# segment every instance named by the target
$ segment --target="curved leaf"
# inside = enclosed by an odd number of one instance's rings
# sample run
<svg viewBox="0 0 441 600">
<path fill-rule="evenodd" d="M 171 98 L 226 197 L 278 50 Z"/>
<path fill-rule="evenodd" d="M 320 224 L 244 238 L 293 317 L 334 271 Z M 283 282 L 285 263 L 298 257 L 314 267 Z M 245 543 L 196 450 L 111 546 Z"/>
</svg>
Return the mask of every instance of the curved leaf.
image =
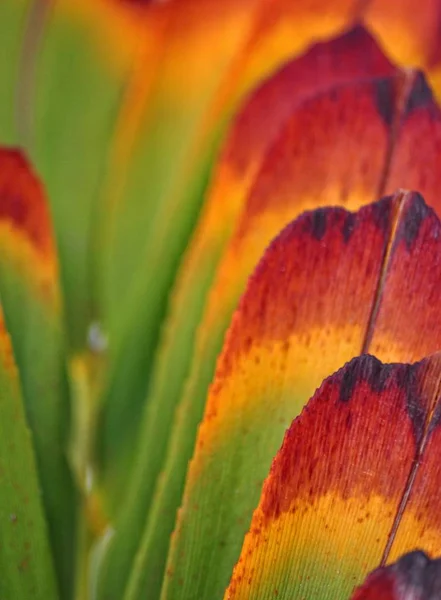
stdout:
<svg viewBox="0 0 441 600">
<path fill-rule="evenodd" d="M 410 193 L 385 199 L 354 214 L 335 208 L 307 213 L 287 227 L 268 249 L 250 281 L 228 333 L 209 394 L 204 419 L 199 430 L 195 454 L 189 469 L 183 502 L 169 556 L 163 599 L 213 597 L 223 592 L 259 494 L 261 485 L 286 427 L 327 374 L 361 352 L 373 351 L 386 360 L 414 360 L 438 349 L 441 337 L 441 326 L 436 303 L 441 277 L 441 226 L 437 218 L 417 194 Z M 162 519 L 161 506 L 155 516 Z"/>
<path fill-rule="evenodd" d="M 407 539 L 401 549 L 408 552 L 418 546 L 433 554 L 441 550 L 438 488 L 441 482 L 441 472 L 432 455 L 439 455 L 439 388 L 441 380 L 441 357 L 439 353 L 414 365 L 383 365 L 373 357 L 366 356 L 355 359 L 333 376 L 327 379 L 286 434 L 283 444 L 274 461 L 267 479 L 225 598 L 275 597 L 290 598 L 294 596 L 319 597 L 324 593 L 337 597 L 347 597 L 355 586 L 360 584 L 369 570 L 392 559 L 391 550 L 399 537 Z M 433 487 L 429 490 L 415 489 L 422 478 Z"/>
<path fill-rule="evenodd" d="M 113 207 L 105 272 L 108 277 L 104 292 L 107 321 L 114 344 L 113 365 L 103 412 L 103 462 L 113 509 L 119 506 L 119 490 L 124 489 L 138 428 L 138 413 L 144 401 L 161 322 L 165 312 L 170 289 L 200 210 L 211 164 L 227 122 L 244 95 L 269 73 L 315 40 L 337 32 L 351 21 L 353 0 L 302 2 L 255 0 L 228 0 L 220 4 L 214 1 L 173 1 L 163 4 L 168 16 L 165 28 L 163 51 L 158 60 L 145 111 L 138 122 L 137 135 L 130 160 L 115 176 L 112 170 L 108 183 Z M 322 10 L 320 20 L 315 17 L 317 9 Z"/>
<path fill-rule="evenodd" d="M 441 16 L 441 2 L 437 0 L 393 0 L 386 2 L 379 0 L 370 0 L 364 4 L 363 19 L 390 57 L 402 65 L 418 67 L 424 69 L 433 85 L 438 101 L 441 97 L 441 42 L 439 34 L 439 23 Z"/>
<path fill-rule="evenodd" d="M 181 498 L 187 465 L 193 451 L 196 428 L 202 416 L 207 391 L 225 332 L 246 280 L 267 244 L 289 220 L 296 217 L 302 210 L 328 204 L 340 204 L 353 209 L 375 198 L 378 190 L 407 185 L 420 185 L 431 202 L 439 206 L 440 166 L 441 116 L 422 77 L 411 74 L 403 79 L 399 76 L 343 84 L 305 100 L 298 105 L 266 152 L 249 193 L 233 234 L 220 263 L 197 336 L 189 377 L 175 418 L 162 476 L 158 482 L 143 538 L 133 581 L 142 586 L 150 571 L 154 579 L 159 572 L 160 548 L 166 546 Z M 140 498 L 139 511 L 143 509 L 142 479 L 138 479 L 137 495 L 133 494 L 134 503 Z M 140 464 L 148 465 L 147 455 L 142 451 Z M 421 142 L 421 153 L 415 153 L 415 142 Z M 431 136 L 420 137 L 430 126 Z M 150 445 L 147 438 L 143 447 Z"/>
<path fill-rule="evenodd" d="M 316 45 L 301 58 L 290 63 L 254 93 L 241 111 L 227 140 L 222 159 L 214 177 L 204 213 L 174 291 L 171 311 L 167 321 L 167 327 L 154 369 L 141 431 L 141 447 L 137 452 L 136 468 L 127 500 L 115 525 L 116 533 L 110 544 L 105 566 L 112 573 L 119 573 L 128 569 L 140 540 L 142 529 L 152 498 L 155 482 L 163 462 L 174 411 L 191 363 L 196 330 L 202 315 L 204 302 L 215 275 L 215 268 L 232 232 L 232 228 L 246 200 L 246 194 L 267 149 L 296 106 L 300 106 L 302 100 L 330 87 L 358 76 L 394 74 L 394 70 L 365 31 L 357 28 L 342 37 L 328 43 Z M 168 522 L 162 531 L 163 541 L 156 541 L 151 563 L 142 567 L 150 589 L 154 583 L 159 586 L 162 578 L 160 565 L 165 559 L 165 552 L 159 550 L 160 544 L 166 547 L 172 522 Z M 209 378 L 212 371 L 214 359 L 204 360 Z M 173 365 L 173 377 L 170 377 L 170 365 Z M 269 103 L 272 111 L 267 115 Z M 337 124 L 341 133 L 342 123 Z M 254 253 L 249 262 L 254 261 Z"/>
</svg>

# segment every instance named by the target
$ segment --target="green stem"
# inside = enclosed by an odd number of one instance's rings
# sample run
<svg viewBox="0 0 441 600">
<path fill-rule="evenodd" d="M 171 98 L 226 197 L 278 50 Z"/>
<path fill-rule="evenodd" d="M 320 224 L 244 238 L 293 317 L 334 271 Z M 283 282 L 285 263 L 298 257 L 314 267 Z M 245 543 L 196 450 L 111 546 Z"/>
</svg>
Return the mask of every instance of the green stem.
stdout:
<svg viewBox="0 0 441 600">
<path fill-rule="evenodd" d="M 98 400 L 99 396 L 101 364 L 98 357 L 90 352 L 71 358 L 69 366 L 70 377 L 72 389 L 72 409 L 73 425 L 72 438 L 70 446 L 70 461 L 80 495 L 78 506 L 77 525 L 77 546 L 74 600 L 90 600 L 90 555 L 98 530 L 103 528 L 102 522 L 103 518 L 97 500 L 97 496 L 93 490 L 93 469 L 94 461 L 93 452 Z"/>
<path fill-rule="evenodd" d="M 89 557 L 91 548 L 93 541 L 93 536 L 90 530 L 88 522 L 85 515 L 86 511 L 86 501 L 81 501 L 78 513 L 77 536 L 77 552 L 74 598 L 76 600 L 90 600 L 90 586 Z"/>
</svg>

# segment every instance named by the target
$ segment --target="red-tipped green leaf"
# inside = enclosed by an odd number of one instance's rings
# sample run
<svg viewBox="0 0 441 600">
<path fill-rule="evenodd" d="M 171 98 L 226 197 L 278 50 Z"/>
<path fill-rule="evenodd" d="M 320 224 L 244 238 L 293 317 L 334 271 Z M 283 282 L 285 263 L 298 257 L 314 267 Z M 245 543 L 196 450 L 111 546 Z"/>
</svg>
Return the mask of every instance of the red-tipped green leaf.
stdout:
<svg viewBox="0 0 441 600">
<path fill-rule="evenodd" d="M 370 351 L 372 343 L 382 349 L 381 359 L 414 360 L 438 349 L 441 339 L 441 322 L 431 310 L 425 311 L 424 306 L 437 296 L 441 279 L 441 226 L 434 214 L 418 195 L 410 193 L 386 199 L 352 214 L 340 209 L 325 209 L 306 214 L 289 226 L 270 246 L 252 277 L 230 328 L 209 394 L 204 420 L 199 430 L 196 451 L 189 470 L 183 503 L 169 557 L 164 596 L 167 600 L 180 597 L 203 598 L 224 590 L 263 481 L 285 429 L 327 374 L 362 351 Z M 409 322 L 415 327 L 415 336 L 405 342 L 400 332 Z M 417 281 L 420 291 L 414 301 L 408 302 L 408 292 Z M 386 310 L 392 303 L 400 307 L 400 317 Z M 421 214 L 420 227 L 414 229 L 415 214 Z M 397 255 L 404 257 L 404 265 L 393 259 Z M 160 507 L 155 516 L 161 518 Z M 395 283 L 399 275 L 401 286 Z"/>
<path fill-rule="evenodd" d="M 399 534 L 407 536 L 406 552 L 420 547 L 434 554 L 441 551 L 441 529 L 436 516 L 441 505 L 438 492 L 428 497 L 420 493 L 414 507 L 409 506 L 408 497 L 414 489 L 415 479 L 432 453 L 439 454 L 439 446 L 428 447 L 438 420 L 441 355 L 434 355 L 414 365 L 393 364 L 384 365 L 370 355 L 357 358 L 326 380 L 289 429 L 264 484 L 260 502 L 255 511 L 225 598 L 234 599 L 255 597 L 270 598 L 276 594 L 279 598 L 332 596 L 341 598 L 348 597 L 355 586 L 360 585 L 369 571 L 390 558 L 390 548 Z M 415 517 L 415 510 L 429 502 L 434 510 L 427 525 L 434 531 L 429 548 L 406 517 Z M 438 480 L 439 469 L 432 469 L 424 477 Z"/>
<path fill-rule="evenodd" d="M 116 242 L 108 265 L 114 275 L 109 282 L 110 318 L 120 318 L 121 287 L 115 281 L 125 284 L 136 282 L 154 252 L 152 236 L 160 242 L 175 220 L 163 218 L 185 207 L 188 214 L 182 215 L 178 238 L 184 235 L 182 228 L 191 226 L 200 201 L 184 188 L 200 189 L 199 176 L 194 172 L 205 165 L 227 116 L 239 99 L 262 79 L 293 56 L 297 55 L 316 39 L 332 35 L 350 24 L 353 11 L 353 0 L 340 0 L 330 5 L 324 0 L 291 3 L 285 0 L 270 2 L 263 0 L 227 0 L 220 5 L 212 0 L 172 0 L 164 6 L 166 18 L 162 49 L 154 66 L 154 74 L 144 112 L 139 115 L 137 135 L 130 163 L 124 164 L 113 190 L 115 229 L 112 233 Z M 169 164 L 174 164 L 173 178 L 169 176 Z M 174 246 L 178 241 L 171 237 L 166 241 Z M 132 268 L 135 257 L 137 268 Z M 320 9 L 320 19 L 315 18 Z M 111 181 L 116 182 L 112 172 Z M 187 204 L 182 203 L 185 195 Z"/>
<path fill-rule="evenodd" d="M 46 513 L 59 581 L 64 594 L 71 594 L 75 543 L 74 527 L 75 515 L 75 494 L 67 462 L 69 411 L 69 400 L 65 369 L 66 357 L 56 255 L 52 238 L 52 231 L 45 194 L 41 184 L 26 159 L 19 151 L 0 148 L 0 296 L 20 375 L 26 412 L 32 432 Z"/>
<path fill-rule="evenodd" d="M 106 569 L 118 575 L 128 568 L 140 539 L 143 525 L 153 494 L 155 482 L 162 466 L 174 409 L 179 399 L 191 363 L 195 333 L 202 315 L 204 301 L 215 275 L 215 269 L 246 199 L 246 192 L 268 147 L 292 112 L 305 98 L 356 77 L 394 74 L 394 70 L 364 29 L 357 28 L 342 37 L 328 43 L 316 45 L 299 60 L 291 62 L 253 94 L 240 113 L 227 140 L 220 164 L 214 176 L 204 213 L 182 270 L 173 296 L 172 307 L 154 371 L 142 428 L 142 449 L 137 452 L 137 468 L 129 495 L 129 500 L 117 522 L 116 531 L 106 558 Z M 169 519 L 151 556 L 153 560 L 141 568 L 150 588 L 154 583 L 159 586 L 162 578 L 160 565 L 164 563 L 168 536 L 173 523 Z M 220 342 L 221 334 L 210 352 L 206 378 L 210 379 L 213 368 L 215 348 Z M 113 485 L 114 470 L 110 471 L 106 482 L 116 488 L 118 478 Z M 169 375 L 170 364 L 174 364 L 173 377 Z M 159 551 L 159 544 L 164 545 L 164 552 Z"/>
<path fill-rule="evenodd" d="M 189 376 L 173 428 L 163 476 L 159 481 L 138 558 L 137 572 L 142 572 L 138 582 L 147 578 L 150 566 L 141 569 L 140 564 L 150 565 L 154 578 L 158 573 L 159 548 L 172 530 L 175 512 L 180 503 L 186 468 L 193 450 L 194 436 L 201 417 L 208 387 L 223 337 L 246 280 L 270 240 L 291 219 L 307 207 L 341 203 L 348 208 L 356 208 L 376 197 L 377 191 L 391 185 L 421 184 L 430 202 L 437 206 L 440 204 L 438 180 L 441 172 L 438 137 L 441 135 L 441 116 L 421 76 L 390 77 L 339 85 L 327 91 L 322 91 L 295 106 L 292 115 L 284 121 L 279 133 L 266 151 L 235 229 L 221 260 L 198 333 Z M 411 139 L 419 139 L 419 124 L 431 122 L 433 134 L 425 140 L 424 151 L 414 157 L 414 164 L 410 164 Z M 143 481 L 141 476 L 136 483 L 136 493 L 132 491 L 132 506 L 142 497 Z M 152 452 L 141 452 L 140 472 Z M 145 448 L 150 445 L 151 435 L 145 437 Z"/>
<path fill-rule="evenodd" d="M 109 495 L 115 494 L 114 506 L 119 505 L 118 490 L 124 488 L 131 457 L 135 451 L 132 441 L 138 428 L 138 412 L 145 398 L 149 372 L 171 285 L 199 213 L 210 167 L 225 127 L 239 101 L 261 80 L 316 40 L 334 34 L 352 23 L 353 0 L 339 0 L 331 5 L 324 0 L 293 2 L 282 0 L 228 0 L 221 3 L 211 0 L 172 0 L 162 5 L 167 16 L 164 28 L 163 46 L 157 58 L 147 101 L 134 130 L 136 134 L 129 161 L 113 161 L 109 169 L 102 223 L 107 231 L 103 271 L 105 278 L 103 302 L 114 347 L 112 362 L 115 366 L 109 382 L 103 417 L 103 461 L 108 474 L 118 469 L 116 483 Z M 137 71 L 141 80 L 144 67 L 143 62 Z M 125 396 L 131 398 L 130 404 L 124 401 Z"/>
</svg>

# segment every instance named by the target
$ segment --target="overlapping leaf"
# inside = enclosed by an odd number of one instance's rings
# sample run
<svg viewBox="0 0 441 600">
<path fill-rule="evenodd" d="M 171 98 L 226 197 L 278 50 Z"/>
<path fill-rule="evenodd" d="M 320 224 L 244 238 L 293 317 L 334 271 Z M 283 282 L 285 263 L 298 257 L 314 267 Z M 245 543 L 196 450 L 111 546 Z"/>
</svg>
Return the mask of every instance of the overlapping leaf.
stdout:
<svg viewBox="0 0 441 600">
<path fill-rule="evenodd" d="M 0 9 L 14 29 L 24 31 L 20 58 L 14 41 L 5 42 L 13 60 L 0 66 L 9 90 L 19 60 L 21 65 L 14 108 L 19 129 L 49 186 L 60 252 L 70 343 L 78 354 L 71 363 L 87 370 L 86 336 L 90 320 L 103 319 L 111 335 L 111 359 L 100 429 L 105 505 L 117 527 L 100 586 L 103 597 L 120 597 L 127 583 L 129 566 L 142 538 L 142 544 L 125 592 L 132 598 L 147 586 L 154 596 L 160 587 L 168 539 L 182 491 L 185 471 L 223 335 L 246 280 L 268 241 L 290 220 L 306 208 L 333 203 L 352 208 L 402 186 L 418 188 L 435 204 L 441 176 L 437 157 L 441 139 L 439 114 L 421 77 L 398 72 L 359 29 L 328 46 L 317 47 L 259 90 L 237 122 L 226 146 L 201 225 L 181 273 L 167 332 L 154 370 L 137 469 L 124 511 L 119 511 L 133 460 L 140 410 L 171 283 L 197 217 L 210 162 L 228 117 L 249 88 L 314 39 L 325 37 L 363 17 L 390 51 L 385 32 L 394 21 L 395 2 L 382 7 L 376 2 L 300 2 L 245 0 L 218 5 L 210 0 L 172 0 L 164 4 L 67 0 L 23 3 L 6 0 Z M 54 389 L 46 397 L 54 421 L 46 422 L 53 442 L 38 442 L 44 423 L 35 418 L 37 455 L 41 471 L 40 448 L 51 449 L 58 469 L 65 473 L 61 453 L 65 432 L 67 397 L 63 368 L 64 348 L 54 275 L 39 255 L 37 269 L 30 270 L 32 245 L 16 236 L 8 213 L 0 278 L 0 287 L 20 369 L 31 421 L 34 395 L 54 376 Z M 435 0 L 424 0 L 409 48 L 392 50 L 396 60 L 426 66 L 436 81 L 437 55 Z M 400 356 L 402 339 L 380 340 L 368 328 L 364 346 L 390 344 Z M 0 116 L 0 131 L 11 137 L 12 96 Z M 169 443 L 167 433 L 188 372 L 190 376 Z M 41 336 L 48 346 L 31 368 L 29 358 Z M 413 4 L 408 0 L 397 27 L 406 30 Z M 270 126 L 260 124 L 277 104 Z M 68 556 L 62 547 L 55 553 L 60 564 Z M 397 281 L 388 285 L 400 287 L 401 267 L 396 265 Z M 172 382 L 169 376 L 170 365 L 180 365 Z M 167 449 L 163 479 L 156 481 Z M 24 301 L 26 318 L 19 314 L 16 306 Z M 203 313 L 203 321 L 195 344 L 196 327 Z M 20 337 L 25 323 L 30 334 Z M 382 245 L 387 262 L 390 248 Z"/>
<path fill-rule="evenodd" d="M 393 0 L 386 2 L 379 0 L 368 0 L 362 9 L 364 22 L 376 36 L 389 56 L 400 64 L 407 66 L 416 66 L 424 69 L 433 85 L 438 101 L 441 97 L 441 42 L 439 34 L 439 21 L 441 14 L 441 2 L 437 0 L 424 0 L 420 2 L 416 0 Z"/>
<path fill-rule="evenodd" d="M 386 360 L 415 360 L 437 349 L 440 343 L 441 329 L 436 300 L 441 279 L 439 238 L 441 227 L 435 215 L 415 193 L 387 198 L 354 214 L 341 209 L 322 209 L 306 214 L 285 229 L 270 247 L 253 275 L 230 328 L 210 392 L 203 422 L 199 431 L 196 451 L 189 470 L 183 502 L 169 557 L 163 598 L 207 598 L 222 594 L 237 556 L 263 481 L 285 429 L 326 375 L 360 352 L 371 352 Z"/>
<path fill-rule="evenodd" d="M 162 478 L 158 483 L 138 559 L 145 581 L 160 583 L 164 556 L 183 489 L 187 462 L 191 457 L 197 425 L 202 415 L 207 390 L 224 334 L 246 279 L 268 243 L 288 221 L 304 210 L 318 205 L 339 204 L 352 208 L 374 199 L 381 190 L 390 190 L 406 185 L 423 189 L 430 202 L 436 203 L 440 176 L 439 157 L 441 134 L 440 114 L 422 77 L 418 75 L 401 76 L 381 55 L 373 42 L 362 29 L 356 29 L 340 40 L 313 49 L 300 60 L 289 65 L 252 97 L 233 129 L 215 180 L 205 215 L 179 281 L 171 317 L 154 376 L 133 486 L 130 491 L 128 508 L 117 523 L 118 530 L 108 557 L 110 573 L 118 573 L 134 551 L 152 496 L 152 486 L 161 466 L 164 445 L 156 433 L 168 431 L 173 410 L 190 365 L 190 377 L 185 388 L 184 397 L 175 420 Z M 233 216 L 237 224 L 218 269 L 197 337 L 194 342 L 195 330 L 203 308 L 205 294 L 213 278 L 212 272 L 228 240 Z M 275 116 L 265 128 L 260 126 L 269 102 Z M 358 73 L 370 73 L 374 78 L 344 82 Z M 176 378 L 169 377 L 170 364 L 177 364 Z M 284 93 L 295 83 L 299 95 Z M 342 54 L 352 57 L 348 65 L 342 64 Z M 415 144 L 420 144 L 421 152 L 414 155 Z"/>
<path fill-rule="evenodd" d="M 119 507 L 119 490 L 123 489 L 138 422 L 138 410 L 144 401 L 149 371 L 171 284 L 199 212 L 209 168 L 225 124 L 240 100 L 255 84 L 294 54 L 298 54 L 314 39 L 331 35 L 346 25 L 352 14 L 353 0 L 340 0 L 331 4 L 320 0 L 316 3 L 257 0 L 247 0 L 222 2 L 185 0 L 165 3 L 164 10 L 168 13 L 162 53 L 157 62 L 155 74 L 145 111 L 138 122 L 137 141 L 129 163 L 120 179 L 109 178 L 114 209 L 105 272 L 109 274 L 105 295 L 108 321 L 113 341 L 112 377 L 103 413 L 103 460 L 113 505 Z M 321 19 L 313 18 L 318 7 L 323 11 Z"/>
<path fill-rule="evenodd" d="M 216 266 L 236 220 L 246 199 L 246 193 L 265 152 L 283 124 L 302 100 L 329 86 L 368 73 L 379 76 L 392 74 L 394 70 L 364 31 L 358 28 L 335 42 L 316 46 L 301 59 L 290 64 L 252 96 L 232 131 L 216 176 L 204 215 L 178 285 L 173 302 L 173 310 L 168 322 L 166 337 L 155 370 L 142 432 L 143 445 L 135 484 L 130 493 L 130 503 L 123 515 L 123 522 L 117 521 L 116 556 L 118 567 L 112 564 L 110 570 L 115 573 L 121 570 L 123 563 L 129 564 L 140 535 L 140 529 L 151 501 L 155 481 L 161 467 L 173 413 L 191 362 L 195 331 L 200 319 L 208 288 L 213 281 Z M 215 358 L 244 277 L 241 272 L 239 284 L 228 291 L 218 284 L 214 296 L 225 317 L 212 340 L 205 337 L 197 359 L 203 354 L 204 358 L 199 367 L 203 370 L 199 406 L 194 412 L 193 420 L 200 418 L 206 387 L 211 377 Z M 158 562 L 165 559 L 158 550 L 159 545 L 166 544 L 173 522 L 169 520 L 153 543 Z M 188 441 L 190 447 L 182 455 L 182 465 L 188 460 L 192 445 L 193 425 Z M 383 166 L 374 167 L 372 190 L 374 194 L 378 184 L 377 175 Z M 152 575 L 158 584 L 161 579 L 160 568 L 152 563 Z M 273 233 L 286 222 L 283 214 L 272 226 Z M 248 259 L 249 270 L 261 249 L 257 248 Z M 269 102 L 272 108 L 271 119 L 262 124 Z M 225 293 L 229 293 L 232 300 L 222 308 Z M 259 243 L 262 250 L 271 232 Z M 170 364 L 174 365 L 173 378 L 169 375 Z M 383 136 L 383 146 L 385 155 L 387 143 Z M 305 114 L 301 112 L 298 118 L 299 124 Z M 343 56 L 349 56 L 351 60 L 344 62 Z M 314 164 L 315 156 L 308 159 Z M 179 478 L 184 475 L 181 468 Z M 314 110 L 319 112 L 321 105 Z"/>
<path fill-rule="evenodd" d="M 283 444 L 274 461 L 265 484 L 225 598 L 319 597 L 325 593 L 334 597 L 348 597 L 370 570 L 418 547 L 432 554 L 440 554 L 441 548 L 438 487 L 441 481 L 441 470 L 437 461 L 441 439 L 439 433 L 441 358 L 439 353 L 414 365 L 382 365 L 376 358 L 365 356 L 355 359 L 335 375 L 326 380 L 287 432 Z M 386 583 L 388 574 L 402 577 L 405 587 L 398 598 L 420 597 L 426 560 L 417 554 L 375 577 Z M 423 562 L 418 571 L 412 563 Z M 360 592 L 355 597 L 370 597 Z M 379 594 L 377 598 L 396 597 Z M 415 596 L 410 595 L 413 585 Z"/>
</svg>

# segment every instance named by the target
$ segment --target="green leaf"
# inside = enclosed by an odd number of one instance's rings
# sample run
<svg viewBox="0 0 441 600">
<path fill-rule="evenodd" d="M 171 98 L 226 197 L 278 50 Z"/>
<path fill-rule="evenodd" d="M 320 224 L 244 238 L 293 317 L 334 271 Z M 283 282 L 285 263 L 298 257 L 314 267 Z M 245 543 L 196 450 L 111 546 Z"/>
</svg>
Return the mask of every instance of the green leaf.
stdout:
<svg viewBox="0 0 441 600">
<path fill-rule="evenodd" d="M 27 149 L 46 186 L 51 205 L 58 251 L 70 345 L 78 352 L 87 346 L 87 332 L 91 320 L 100 318 L 98 303 L 96 299 L 99 273 L 96 272 L 100 244 L 99 225 L 103 179 L 107 165 L 117 118 L 117 113 L 133 60 L 128 49 L 118 47 L 118 29 L 105 6 L 101 9 L 99 3 L 67 2 L 53 2 L 47 11 L 43 23 L 38 24 L 39 30 L 29 27 L 25 44 L 38 35 L 38 46 L 20 73 L 21 80 L 31 77 L 27 85 L 29 115 L 19 115 L 29 124 L 25 139 Z"/>
<path fill-rule="evenodd" d="M 212 0 L 200 0 L 196 11 L 193 0 L 172 0 L 152 7 L 150 37 L 158 39 L 159 51 L 144 58 L 133 95 L 139 104 L 146 103 L 144 112 L 140 110 L 132 152 L 126 166 L 112 164 L 119 173 L 115 178 L 113 171 L 108 182 L 113 210 L 106 217 L 109 227 L 104 298 L 108 326 L 115 352 L 112 358 L 112 376 L 102 418 L 104 442 L 103 446 L 104 484 L 112 500 L 112 514 L 117 512 L 130 469 L 139 427 L 139 413 L 143 406 L 160 325 L 170 298 L 170 289 L 200 210 L 207 175 L 224 131 L 239 103 L 256 84 L 294 55 L 303 51 L 312 40 L 325 37 L 345 26 L 351 16 L 352 2 L 347 0 L 324 7 L 321 19 L 311 20 L 310 5 L 283 0 L 268 4 L 259 0 L 225 0 L 220 4 Z M 140 102 L 137 92 L 140 88 L 145 95 Z M 146 65 L 155 65 L 151 71 Z"/>
<path fill-rule="evenodd" d="M 6 144 L 17 143 L 18 139 L 18 134 L 16 127 L 18 115 L 16 111 L 17 73 L 23 52 L 22 43 L 23 34 L 25 27 L 28 9 L 30 2 L 26 0 L 1 0 L 0 7 L 1 38 L 2 50 L 0 57 L 0 143 Z"/>
<path fill-rule="evenodd" d="M 33 440 L 26 421 L 16 369 L 8 335 L 2 321 L 0 336 L 0 481 L 1 488 L 0 501 L 0 520 L 2 524 L 0 535 L 0 597 L 7 599 L 34 600 L 55 600 L 59 599 L 52 558 L 33 448 Z"/>
<path fill-rule="evenodd" d="M 65 369 L 66 355 L 62 308 L 58 281 L 57 264 L 48 209 L 43 189 L 23 155 L 17 151 L 0 148 L 0 291 L 6 323 L 10 333 L 20 375 L 26 412 L 32 432 L 42 492 L 42 500 L 46 514 L 60 589 L 64 598 L 69 598 L 72 592 L 72 581 L 75 565 L 75 507 L 76 495 L 67 459 L 69 436 L 70 403 Z"/>
</svg>

